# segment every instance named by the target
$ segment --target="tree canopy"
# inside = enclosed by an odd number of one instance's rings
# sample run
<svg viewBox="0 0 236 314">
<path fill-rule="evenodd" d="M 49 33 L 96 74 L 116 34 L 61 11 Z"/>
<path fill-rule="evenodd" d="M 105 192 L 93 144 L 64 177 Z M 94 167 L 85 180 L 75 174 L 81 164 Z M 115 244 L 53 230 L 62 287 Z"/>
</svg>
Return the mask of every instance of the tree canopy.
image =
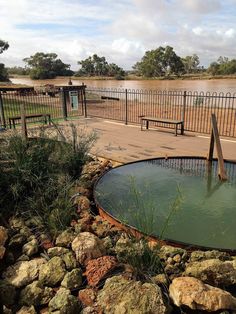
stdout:
<svg viewBox="0 0 236 314">
<path fill-rule="evenodd" d="M 8 42 L 5 41 L 0 39 L 0 54 L 4 52 L 3 51 L 8 49 L 9 47 L 9 46 Z"/>
<path fill-rule="evenodd" d="M 120 67 L 117 65 L 113 63 L 110 64 L 107 62 L 105 57 L 100 57 L 96 54 L 93 55 L 83 60 L 77 62 L 81 67 L 79 70 L 76 74 L 78 76 L 107 76 L 121 78 L 125 75 L 125 71 Z"/>
<path fill-rule="evenodd" d="M 146 51 L 144 56 L 142 57 L 141 61 L 137 62 L 133 67 L 137 74 L 147 77 L 152 77 L 167 76 L 173 74 L 179 75 L 184 72 L 184 65 L 181 59 L 175 52 L 173 48 L 169 46 L 164 47 L 160 46 L 160 47 L 154 50 Z"/>
<path fill-rule="evenodd" d="M 207 70 L 210 74 L 215 75 L 227 75 L 236 74 L 236 59 L 233 59 L 229 60 L 229 58 L 220 56 L 217 61 L 211 63 L 208 69 Z"/>
<path fill-rule="evenodd" d="M 0 63 L 0 81 L 9 81 L 8 74 L 4 64 L 2 63 Z M 5 41 L 0 39 L 0 54 L 1 54 L 6 50 L 10 47 L 9 46 L 8 42 Z"/>
<path fill-rule="evenodd" d="M 62 62 L 55 53 L 48 53 L 38 52 L 34 55 L 28 58 L 24 58 L 23 61 L 27 64 L 30 69 L 30 77 L 33 79 L 49 79 L 54 78 L 57 76 L 69 76 L 73 75 L 74 72 L 70 70 L 70 65 Z"/>
<path fill-rule="evenodd" d="M 198 72 L 199 68 L 200 61 L 198 55 L 194 54 L 190 56 L 186 56 L 185 58 L 182 58 L 182 63 L 183 61 L 185 73 L 189 74 L 190 73 L 194 73 Z"/>
</svg>

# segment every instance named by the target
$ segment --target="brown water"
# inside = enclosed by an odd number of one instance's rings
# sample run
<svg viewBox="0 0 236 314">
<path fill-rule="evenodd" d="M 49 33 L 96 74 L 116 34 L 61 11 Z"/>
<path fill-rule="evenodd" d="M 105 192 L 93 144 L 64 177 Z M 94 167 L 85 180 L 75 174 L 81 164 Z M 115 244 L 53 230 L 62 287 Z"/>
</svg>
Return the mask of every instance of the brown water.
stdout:
<svg viewBox="0 0 236 314">
<path fill-rule="evenodd" d="M 83 83 L 89 87 L 108 88 L 116 88 L 139 89 L 144 89 L 169 90 L 171 91 L 178 90 L 211 92 L 236 93 L 236 79 L 195 80 L 130 80 L 125 80 L 121 81 L 115 80 L 84 80 L 72 79 L 73 85 L 79 85 Z M 18 78 L 12 78 L 11 81 L 15 84 L 23 84 L 33 86 L 37 86 L 46 84 L 63 85 L 67 85 L 69 78 L 60 78 L 45 80 L 31 80 L 30 78 L 22 77 Z"/>
</svg>

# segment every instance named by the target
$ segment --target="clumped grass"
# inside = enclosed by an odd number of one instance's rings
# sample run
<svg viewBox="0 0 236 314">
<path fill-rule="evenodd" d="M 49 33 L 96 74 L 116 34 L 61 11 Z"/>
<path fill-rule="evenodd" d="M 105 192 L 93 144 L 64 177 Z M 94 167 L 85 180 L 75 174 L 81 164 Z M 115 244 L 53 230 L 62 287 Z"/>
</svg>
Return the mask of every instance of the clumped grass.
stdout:
<svg viewBox="0 0 236 314">
<path fill-rule="evenodd" d="M 0 201 L 2 218 L 12 214 L 22 215 L 28 219 L 32 217 L 37 221 L 42 222 L 36 227 L 43 232 L 43 228 L 54 237 L 60 231 L 66 228 L 74 217 L 75 213 L 71 200 L 71 192 L 76 180 L 80 176 L 83 165 L 89 160 L 89 152 L 96 138 L 93 132 L 88 134 L 78 132 L 75 126 L 71 126 L 71 137 L 64 135 L 62 131 L 56 126 L 54 129 L 56 135 L 52 139 L 46 134 L 45 129 L 40 131 L 40 137 L 26 140 L 16 134 L 11 137 L 6 139 L 0 148 Z"/>
<path fill-rule="evenodd" d="M 126 250 L 124 251 L 122 255 L 118 256 L 119 260 L 124 263 L 129 264 L 132 268 L 133 273 L 136 279 L 141 280 L 150 281 L 152 276 L 154 276 L 158 274 L 163 273 L 164 269 L 161 261 L 159 255 L 160 246 L 157 243 L 154 247 L 150 247 L 147 237 L 143 237 L 139 239 L 130 236 L 130 240 Z"/>
</svg>

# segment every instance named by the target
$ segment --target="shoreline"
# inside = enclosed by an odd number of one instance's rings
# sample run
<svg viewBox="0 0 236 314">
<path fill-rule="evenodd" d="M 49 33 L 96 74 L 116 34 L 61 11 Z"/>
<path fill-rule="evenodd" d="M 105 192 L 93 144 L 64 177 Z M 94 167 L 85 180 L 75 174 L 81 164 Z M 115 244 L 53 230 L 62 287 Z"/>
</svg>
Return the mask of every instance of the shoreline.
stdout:
<svg viewBox="0 0 236 314">
<path fill-rule="evenodd" d="M 72 76 L 70 77 L 74 80 L 96 80 L 119 81 L 132 80 L 136 81 L 145 80 L 149 81 L 149 80 L 153 81 L 157 80 L 159 81 L 186 80 L 195 80 L 193 81 L 199 80 L 199 81 L 204 80 L 208 80 L 229 79 L 236 79 L 236 74 L 234 75 L 218 75 L 214 76 L 210 75 L 194 75 L 175 77 L 177 76 L 163 77 L 155 77 L 149 78 L 145 77 L 141 77 L 133 75 L 129 75 L 124 78 L 125 79 L 119 80 L 118 80 L 112 77 L 94 76 L 89 77 L 85 76 Z M 30 75 L 11 75 L 8 79 L 15 78 L 26 78 L 30 79 Z M 51 80 L 62 79 L 69 79 L 69 76 L 58 76 L 53 79 L 50 79 Z M 0 82 L 5 84 L 7 85 L 12 83 L 10 82 Z M 45 81 L 50 80 L 46 78 Z M 37 81 L 39 80 L 35 80 L 33 81 Z"/>
</svg>

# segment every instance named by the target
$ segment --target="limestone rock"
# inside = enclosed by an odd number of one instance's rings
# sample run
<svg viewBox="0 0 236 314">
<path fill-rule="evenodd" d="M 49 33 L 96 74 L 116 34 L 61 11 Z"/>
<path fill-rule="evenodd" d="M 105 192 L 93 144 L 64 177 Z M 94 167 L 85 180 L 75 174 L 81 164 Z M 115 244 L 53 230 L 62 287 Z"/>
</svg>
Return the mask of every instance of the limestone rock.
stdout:
<svg viewBox="0 0 236 314">
<path fill-rule="evenodd" d="M 76 234 L 72 231 L 74 230 L 68 229 L 64 231 L 60 234 L 58 236 L 56 239 L 56 242 L 55 242 L 57 246 L 66 247 L 66 248 L 71 246 L 72 241 L 73 241 L 76 236 Z"/>
<path fill-rule="evenodd" d="M 77 267 L 77 262 L 73 252 L 66 248 L 62 247 L 52 247 L 54 248 L 49 248 L 47 252 L 50 258 L 57 256 L 61 257 L 61 258 L 65 264 L 66 269 L 70 271 L 71 270 Z"/>
<path fill-rule="evenodd" d="M 99 258 L 91 260 L 87 263 L 86 269 L 86 273 L 88 284 L 93 287 L 94 287 L 99 284 L 100 281 L 113 269 L 117 266 L 117 262 L 114 256 L 103 256 Z"/>
<path fill-rule="evenodd" d="M 39 281 L 42 282 L 43 285 L 51 286 L 55 286 L 56 285 L 62 281 L 64 277 L 66 272 L 65 267 L 65 265 L 62 259 L 61 258 L 56 256 L 51 259 L 45 264 L 41 266 L 39 273 Z"/>
<path fill-rule="evenodd" d="M 79 300 L 74 296 L 70 294 L 70 291 L 64 288 L 60 288 L 57 292 L 55 296 L 53 298 L 49 303 L 49 313 L 66 314 L 71 314 L 80 313 L 81 306 Z"/>
<path fill-rule="evenodd" d="M 4 246 L 0 246 L 0 260 L 4 257 L 5 253 L 6 250 Z"/>
<path fill-rule="evenodd" d="M 2 303 L 2 304 L 7 306 L 9 305 L 13 305 L 15 301 L 16 294 L 16 290 L 14 286 L 10 284 L 6 281 L 4 280 L 0 280 L 0 299 Z"/>
<path fill-rule="evenodd" d="M 111 234 L 113 229 L 110 223 L 101 218 L 101 216 L 97 215 L 95 218 L 95 219 L 91 226 L 92 230 L 97 236 L 101 238 L 101 237 L 105 237 L 110 234 Z M 114 229 L 114 230 L 118 230 L 116 229 Z"/>
<path fill-rule="evenodd" d="M 81 211 L 89 211 L 90 209 L 90 200 L 85 196 L 78 196 L 77 198 L 76 196 L 75 203 L 76 204 L 78 205 L 78 210 Z"/>
<path fill-rule="evenodd" d="M 229 254 L 225 252 L 221 252 L 216 250 L 207 251 L 203 251 L 197 250 L 199 251 L 193 251 L 190 256 L 190 260 L 191 262 L 207 260 L 208 259 L 219 259 L 223 261 L 228 260 L 232 259 L 231 258 Z"/>
<path fill-rule="evenodd" d="M 36 239 L 34 239 L 29 242 L 25 244 L 24 245 L 22 249 L 23 254 L 26 254 L 27 256 L 31 256 L 37 253 L 38 253 L 38 243 Z"/>
<path fill-rule="evenodd" d="M 230 310 L 236 310 L 236 299 L 229 293 L 221 289 L 213 287 L 207 284 L 205 284 L 201 281 L 195 278 L 191 277 L 180 277 L 174 279 L 169 288 L 169 294 L 175 305 L 180 306 L 187 306 L 194 310 L 204 310 L 209 312 L 227 309 Z"/>
<path fill-rule="evenodd" d="M 78 219 L 78 220 L 74 227 L 76 232 L 78 233 L 85 232 L 90 232 L 91 230 L 91 224 L 93 220 L 93 216 L 88 212 L 84 212 L 80 214 L 81 218 L 82 219 Z"/>
<path fill-rule="evenodd" d="M 62 259 L 65 264 L 65 266 L 68 271 L 72 270 L 77 267 L 77 262 L 73 252 L 72 253 L 71 251 L 61 256 Z"/>
<path fill-rule="evenodd" d="M 143 314 L 150 313 L 155 313 L 162 314 L 167 313 L 167 309 L 164 303 L 162 295 L 161 290 L 158 286 L 153 284 L 147 283 L 142 284 L 141 282 L 137 281 L 128 280 L 121 276 L 114 276 L 114 277 L 107 279 L 103 289 L 98 293 L 97 301 L 98 305 L 103 309 L 104 314 L 117 314 L 124 313 L 128 314 L 135 313 Z"/>
<path fill-rule="evenodd" d="M 66 274 L 62 282 L 61 281 L 61 286 L 70 290 L 72 290 L 76 289 L 80 287 L 82 283 L 82 273 L 81 269 L 77 268 L 75 269 L 74 269 L 70 272 Z"/>
<path fill-rule="evenodd" d="M 216 286 L 227 286 L 232 285 L 236 283 L 236 260 L 230 261 L 221 261 L 218 259 L 210 259 L 208 260 L 204 260 L 200 262 L 195 262 L 189 263 L 186 267 L 184 275 L 188 276 L 192 276 L 201 280 L 206 283 Z"/>
<path fill-rule="evenodd" d="M 35 259 L 28 261 L 20 261 L 13 265 L 8 267 L 2 276 L 7 282 L 18 288 L 25 286 L 29 284 L 38 278 L 39 270 L 40 266 L 42 266 L 47 261 L 43 258 L 35 258 Z"/>
<path fill-rule="evenodd" d="M 21 305 L 31 306 L 32 305 L 37 306 L 41 304 L 41 301 L 43 296 L 44 290 L 42 286 L 38 281 L 34 281 L 34 282 L 27 286 L 23 289 L 21 290 L 20 295 L 19 301 Z"/>
<path fill-rule="evenodd" d="M 23 229 L 21 228 L 25 227 L 25 223 L 23 219 L 19 217 L 14 217 L 10 219 L 9 222 L 11 228 L 18 230 Z"/>
<path fill-rule="evenodd" d="M 0 247 L 5 245 L 5 243 L 8 238 L 8 236 L 7 229 L 2 226 L 0 226 Z"/>
<path fill-rule="evenodd" d="M 153 283 L 157 284 L 158 285 L 168 286 L 168 276 L 167 278 L 166 274 L 162 273 L 163 274 L 159 274 L 155 276 L 154 276 L 151 278 Z"/>
<path fill-rule="evenodd" d="M 36 306 L 48 304 L 49 302 L 53 297 L 54 296 L 53 289 L 48 287 L 43 287 L 43 286 L 39 281 L 35 281 L 23 289 L 22 289 L 20 293 L 19 302 L 22 305 L 30 306 L 32 305 Z"/>
<path fill-rule="evenodd" d="M 8 245 L 9 248 L 18 248 L 16 249 L 20 248 L 26 243 L 27 239 L 25 235 L 23 234 L 18 233 L 11 237 L 11 238 Z"/>
<path fill-rule="evenodd" d="M 178 255 L 178 259 L 182 257 L 183 256 L 185 257 L 187 254 L 186 250 L 182 249 L 183 248 L 174 247 L 167 245 L 163 245 L 160 249 L 160 258 L 161 258 L 166 261 L 170 256 L 170 258 L 174 258 L 174 256 Z"/>
<path fill-rule="evenodd" d="M 102 256 L 105 255 L 105 249 L 103 244 L 101 240 L 93 234 L 88 232 L 82 232 L 76 237 L 72 243 L 72 249 L 75 253 L 76 254 L 76 258 L 79 262 L 82 265 L 86 265 L 86 264 L 89 260 L 97 258 Z"/>
<path fill-rule="evenodd" d="M 18 314 L 37 314 L 36 310 L 35 310 L 34 306 L 29 307 L 25 306 L 24 306 L 17 312 L 15 313 Z"/>
<path fill-rule="evenodd" d="M 51 258 L 57 256 L 61 257 L 62 256 L 67 253 L 71 251 L 67 248 L 57 246 L 55 247 L 49 248 L 47 251 L 48 256 Z"/>
</svg>

